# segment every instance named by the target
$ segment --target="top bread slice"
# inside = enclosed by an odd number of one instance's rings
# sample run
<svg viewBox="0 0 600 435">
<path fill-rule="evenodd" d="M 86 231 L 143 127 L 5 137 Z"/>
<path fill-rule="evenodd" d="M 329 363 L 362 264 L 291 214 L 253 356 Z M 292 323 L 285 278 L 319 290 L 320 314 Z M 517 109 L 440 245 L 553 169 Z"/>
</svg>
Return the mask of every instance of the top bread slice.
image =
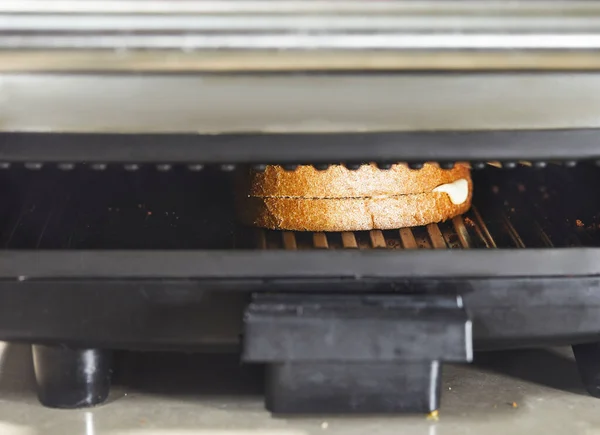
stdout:
<svg viewBox="0 0 600 435">
<path fill-rule="evenodd" d="M 451 169 L 441 169 L 435 164 L 426 163 L 421 169 L 411 169 L 405 164 L 396 164 L 387 170 L 380 169 L 374 164 L 361 165 L 358 170 L 350 170 L 341 165 L 332 165 L 328 169 L 320 171 L 311 166 L 299 166 L 293 171 L 287 171 L 278 165 L 268 165 L 263 172 L 251 170 L 244 176 L 248 178 L 242 181 L 248 196 L 255 197 L 316 198 L 353 198 L 415 194 L 429 192 L 440 185 L 453 182 L 461 178 L 470 179 L 470 170 L 467 165 L 458 163 Z"/>
</svg>

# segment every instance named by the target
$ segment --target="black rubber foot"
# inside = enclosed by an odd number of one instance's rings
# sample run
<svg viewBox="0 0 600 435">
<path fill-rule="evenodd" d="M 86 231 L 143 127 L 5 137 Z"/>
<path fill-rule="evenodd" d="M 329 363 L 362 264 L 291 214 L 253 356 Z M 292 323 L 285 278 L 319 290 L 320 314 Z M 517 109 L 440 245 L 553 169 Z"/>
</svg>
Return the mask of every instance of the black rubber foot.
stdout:
<svg viewBox="0 0 600 435">
<path fill-rule="evenodd" d="M 93 406 L 101 403 L 106 400 L 110 389 L 112 355 L 110 351 L 94 349 L 74 349 L 56 346 L 32 345 L 33 351 L 34 366 L 38 389 L 38 396 L 41 403 L 47 407 L 58 408 L 81 408 Z"/>
<path fill-rule="evenodd" d="M 589 394 L 600 399 L 600 343 L 593 343 L 589 344 L 573 345 L 573 351 L 581 378 L 584 385 Z"/>
<path fill-rule="evenodd" d="M 438 409 L 440 396 L 441 366 L 438 362 L 384 363 L 357 363 L 286 363 L 269 365 L 267 370 L 266 406 L 269 411 L 278 414 L 321 414 L 344 413 L 394 413 L 401 412 L 428 413 Z"/>
</svg>

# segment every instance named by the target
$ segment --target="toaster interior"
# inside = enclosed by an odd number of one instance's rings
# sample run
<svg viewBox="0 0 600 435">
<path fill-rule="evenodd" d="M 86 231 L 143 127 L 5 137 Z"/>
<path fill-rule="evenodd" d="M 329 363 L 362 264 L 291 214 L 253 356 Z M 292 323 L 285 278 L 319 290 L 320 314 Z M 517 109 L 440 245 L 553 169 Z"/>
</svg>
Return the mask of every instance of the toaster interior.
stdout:
<svg viewBox="0 0 600 435">
<path fill-rule="evenodd" d="M 542 169 L 523 163 L 510 170 L 489 165 L 473 171 L 474 187 L 473 207 L 465 215 L 438 224 L 399 230 L 318 233 L 275 231 L 244 227 L 235 221 L 233 180 L 237 172 L 248 168 L 186 166 L 182 165 L 109 165 L 100 168 L 84 164 L 69 166 L 49 164 L 43 165 L 13 165 L 0 171 L 0 186 L 3 203 L 0 213 L 0 247 L 11 250 L 28 249 L 167 249 L 286 249 L 291 250 L 322 249 L 419 249 L 600 247 L 600 198 L 595 187 L 600 183 L 600 171 L 593 162 L 581 162 L 574 168 L 559 164 L 548 164 Z"/>
</svg>

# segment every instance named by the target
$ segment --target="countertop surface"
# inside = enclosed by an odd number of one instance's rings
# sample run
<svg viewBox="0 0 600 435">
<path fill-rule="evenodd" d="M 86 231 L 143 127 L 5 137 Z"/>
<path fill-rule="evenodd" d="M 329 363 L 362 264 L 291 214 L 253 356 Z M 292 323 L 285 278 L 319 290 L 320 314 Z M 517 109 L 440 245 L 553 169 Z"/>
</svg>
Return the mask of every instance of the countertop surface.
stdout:
<svg viewBox="0 0 600 435">
<path fill-rule="evenodd" d="M 92 409 L 71 411 L 45 409 L 36 400 L 30 348 L 24 345 L 0 344 L 0 435 L 115 435 L 119 434 L 162 435 L 203 434 L 232 435 L 263 434 L 267 435 L 352 434 L 425 434 L 430 435 L 453 434 L 600 434 L 600 401 L 589 397 L 583 390 L 570 349 L 547 349 L 498 352 L 477 354 L 475 364 L 471 366 L 445 366 L 442 406 L 437 422 L 423 416 L 317 417 L 274 418 L 263 409 L 260 368 L 239 366 L 237 357 L 223 354 L 208 355 L 165 353 L 124 353 L 117 356 L 117 373 L 108 403 Z"/>
</svg>

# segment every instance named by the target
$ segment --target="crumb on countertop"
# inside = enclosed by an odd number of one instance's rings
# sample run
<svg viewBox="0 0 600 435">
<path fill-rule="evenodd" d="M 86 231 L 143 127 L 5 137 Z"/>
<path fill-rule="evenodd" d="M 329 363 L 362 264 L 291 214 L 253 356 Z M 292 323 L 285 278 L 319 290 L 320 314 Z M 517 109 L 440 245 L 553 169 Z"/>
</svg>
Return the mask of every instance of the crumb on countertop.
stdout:
<svg viewBox="0 0 600 435">
<path fill-rule="evenodd" d="M 439 419 L 439 412 L 438 410 L 434 410 L 427 415 L 427 420 L 434 421 L 438 421 Z"/>
<path fill-rule="evenodd" d="M 578 218 L 575 222 L 577 227 L 583 227 L 584 225 L 584 223 L 579 219 Z"/>
</svg>

